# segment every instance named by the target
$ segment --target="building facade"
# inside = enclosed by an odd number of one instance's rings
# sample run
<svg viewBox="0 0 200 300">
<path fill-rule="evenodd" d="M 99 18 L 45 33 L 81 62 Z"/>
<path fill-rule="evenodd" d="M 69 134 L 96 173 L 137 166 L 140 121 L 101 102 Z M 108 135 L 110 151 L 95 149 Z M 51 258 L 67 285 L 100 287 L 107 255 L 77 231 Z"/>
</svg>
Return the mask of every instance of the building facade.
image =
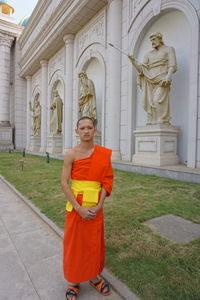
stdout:
<svg viewBox="0 0 200 300">
<path fill-rule="evenodd" d="M 78 143 L 78 139 L 74 131 L 79 114 L 79 95 L 80 87 L 79 72 L 86 72 L 88 77 L 92 80 L 95 86 L 98 127 L 97 142 L 113 150 L 113 160 L 119 160 L 132 162 L 138 147 L 148 147 L 141 150 L 153 152 L 160 144 L 155 136 L 136 145 L 136 130 L 146 125 L 146 114 L 140 103 L 141 93 L 140 88 L 137 83 L 137 74 L 127 56 L 109 44 L 113 45 L 128 54 L 133 54 L 141 61 L 147 51 L 151 50 L 151 44 L 148 38 L 152 32 L 162 32 L 164 43 L 175 48 L 178 68 L 173 77 L 170 93 L 171 124 L 179 129 L 178 138 L 172 141 L 165 140 L 166 147 L 165 151 L 169 156 L 172 151 L 176 151 L 180 163 L 193 168 L 200 168 L 200 84 L 199 41 L 200 33 L 199 29 L 200 5 L 199 0 L 122 0 L 53 0 L 39 0 L 25 28 L 12 23 L 7 20 L 0 19 L 0 53 L 1 67 L 0 90 L 2 97 L 0 101 L 0 118 L 1 126 L 12 128 L 13 135 L 12 142 L 17 150 L 25 148 L 32 152 L 64 153 Z M 57 90 L 63 103 L 62 112 L 62 133 L 58 135 L 51 132 L 51 124 L 52 112 L 50 108 L 54 100 L 53 95 L 53 90 Z M 34 121 L 36 117 L 35 102 L 40 102 L 40 133 L 34 134 Z M 0 144 L 2 149 L 4 132 L 0 130 Z"/>
</svg>

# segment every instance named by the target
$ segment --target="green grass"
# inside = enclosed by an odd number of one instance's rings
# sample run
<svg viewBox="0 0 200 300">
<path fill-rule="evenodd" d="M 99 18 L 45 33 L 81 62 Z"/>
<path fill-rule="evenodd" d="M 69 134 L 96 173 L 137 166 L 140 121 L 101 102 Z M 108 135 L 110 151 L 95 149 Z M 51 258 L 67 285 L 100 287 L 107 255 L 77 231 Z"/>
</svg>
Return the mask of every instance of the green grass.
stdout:
<svg viewBox="0 0 200 300">
<path fill-rule="evenodd" d="M 167 214 L 174 214 L 195 222 L 200 223 L 200 185 L 195 183 L 189 183 L 151 176 L 143 175 L 115 170 L 115 181 L 112 196 L 106 200 L 105 205 L 106 267 L 126 284 L 132 291 L 137 293 L 141 299 L 150 300 L 200 300 L 200 238 L 194 241 L 184 245 L 172 242 L 159 236 L 148 227 L 142 224 L 145 220 Z M 20 171 L 19 161 L 23 156 L 19 153 L 0 153 L 0 173 L 18 189 L 21 193 L 29 198 L 43 213 L 57 224 L 60 228 L 64 228 L 65 214 L 65 198 L 60 187 L 60 177 L 63 161 L 51 159 L 50 164 L 45 163 L 45 158 L 26 154 L 24 171 Z"/>
</svg>

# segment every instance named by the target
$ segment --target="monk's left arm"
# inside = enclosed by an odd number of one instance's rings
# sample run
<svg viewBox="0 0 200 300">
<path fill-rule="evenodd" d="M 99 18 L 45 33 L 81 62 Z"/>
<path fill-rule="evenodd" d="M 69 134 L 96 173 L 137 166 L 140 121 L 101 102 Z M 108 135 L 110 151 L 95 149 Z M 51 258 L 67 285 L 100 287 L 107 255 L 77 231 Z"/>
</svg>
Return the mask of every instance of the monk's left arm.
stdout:
<svg viewBox="0 0 200 300">
<path fill-rule="evenodd" d="M 96 213 L 101 209 L 104 203 L 105 198 L 109 196 L 112 190 L 113 180 L 113 172 L 112 167 L 111 160 L 109 160 L 109 164 L 108 165 L 105 173 L 102 179 L 101 185 L 102 184 L 101 190 L 100 197 L 98 204 L 94 207 L 91 208 L 92 211 Z"/>
</svg>

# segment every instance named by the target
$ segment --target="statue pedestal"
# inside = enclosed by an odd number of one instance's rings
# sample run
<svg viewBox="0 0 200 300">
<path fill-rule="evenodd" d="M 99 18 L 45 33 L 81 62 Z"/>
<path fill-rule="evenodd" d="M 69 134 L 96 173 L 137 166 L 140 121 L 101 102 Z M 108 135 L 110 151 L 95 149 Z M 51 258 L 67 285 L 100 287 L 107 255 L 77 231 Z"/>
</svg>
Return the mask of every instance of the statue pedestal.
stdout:
<svg viewBox="0 0 200 300">
<path fill-rule="evenodd" d="M 173 165 L 178 164 L 179 160 L 177 153 L 177 137 L 180 130 L 179 126 L 165 125 L 150 125 L 146 126 L 137 128 L 134 132 L 135 136 L 135 153 L 132 158 L 132 162 L 145 165 L 161 166 L 168 165 Z"/>
<path fill-rule="evenodd" d="M 58 153 L 62 153 L 63 149 L 63 136 L 59 134 L 53 134 L 55 135 L 48 136 L 47 141 L 47 147 L 46 151 L 52 154 Z"/>
<path fill-rule="evenodd" d="M 12 127 L 5 126 L 4 128 L 4 126 L 0 126 L 0 151 L 6 151 L 10 149 L 13 150 L 14 148 L 14 146 L 12 140 Z"/>
<path fill-rule="evenodd" d="M 99 131 L 97 131 L 94 137 L 94 144 L 101 145 L 101 132 Z M 77 134 L 76 137 L 77 144 L 81 143 L 80 142 L 80 138 Z"/>
<path fill-rule="evenodd" d="M 31 136 L 30 141 L 30 145 L 28 149 L 29 151 L 38 152 L 40 150 L 41 142 L 41 137 L 39 136 Z"/>
</svg>

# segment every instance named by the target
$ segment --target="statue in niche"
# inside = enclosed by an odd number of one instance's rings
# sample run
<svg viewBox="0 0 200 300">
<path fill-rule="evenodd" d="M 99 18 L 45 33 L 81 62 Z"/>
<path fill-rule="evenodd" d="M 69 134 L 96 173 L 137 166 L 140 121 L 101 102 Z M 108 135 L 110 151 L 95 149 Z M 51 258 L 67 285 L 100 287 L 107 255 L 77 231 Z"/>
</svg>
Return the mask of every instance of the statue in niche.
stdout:
<svg viewBox="0 0 200 300">
<path fill-rule="evenodd" d="M 59 134 L 59 136 L 62 132 L 63 111 L 63 104 L 62 99 L 61 99 L 57 90 L 53 90 L 53 95 L 54 99 L 53 102 L 50 107 L 50 111 L 51 109 L 52 111 L 50 123 L 50 130 L 52 134 Z"/>
<path fill-rule="evenodd" d="M 142 105 L 144 109 L 147 113 L 147 125 L 158 124 L 164 124 L 169 125 L 170 123 L 169 96 L 171 83 L 172 79 L 172 75 L 177 69 L 176 59 L 175 52 L 174 48 L 165 45 L 162 39 L 162 35 L 160 32 L 152 34 L 151 33 L 150 40 L 152 44 L 153 50 L 146 53 L 143 60 L 143 64 L 139 64 L 134 56 L 130 55 L 128 56 L 133 65 L 139 73 L 139 79 L 140 87 L 142 91 Z"/>
<path fill-rule="evenodd" d="M 92 118 L 92 119 L 97 120 L 96 105 L 96 100 L 95 89 L 94 84 L 92 80 L 88 79 L 87 75 L 85 72 L 81 72 L 78 76 L 79 76 L 81 85 L 80 89 L 79 100 L 80 117 L 86 116 Z"/>
<path fill-rule="evenodd" d="M 39 98 L 39 94 L 37 94 L 35 98 L 33 107 L 32 108 L 31 102 L 29 102 L 30 110 L 33 114 L 32 113 L 33 125 L 33 136 L 40 136 L 41 130 L 41 107 L 40 103 L 38 99 Z"/>
</svg>

